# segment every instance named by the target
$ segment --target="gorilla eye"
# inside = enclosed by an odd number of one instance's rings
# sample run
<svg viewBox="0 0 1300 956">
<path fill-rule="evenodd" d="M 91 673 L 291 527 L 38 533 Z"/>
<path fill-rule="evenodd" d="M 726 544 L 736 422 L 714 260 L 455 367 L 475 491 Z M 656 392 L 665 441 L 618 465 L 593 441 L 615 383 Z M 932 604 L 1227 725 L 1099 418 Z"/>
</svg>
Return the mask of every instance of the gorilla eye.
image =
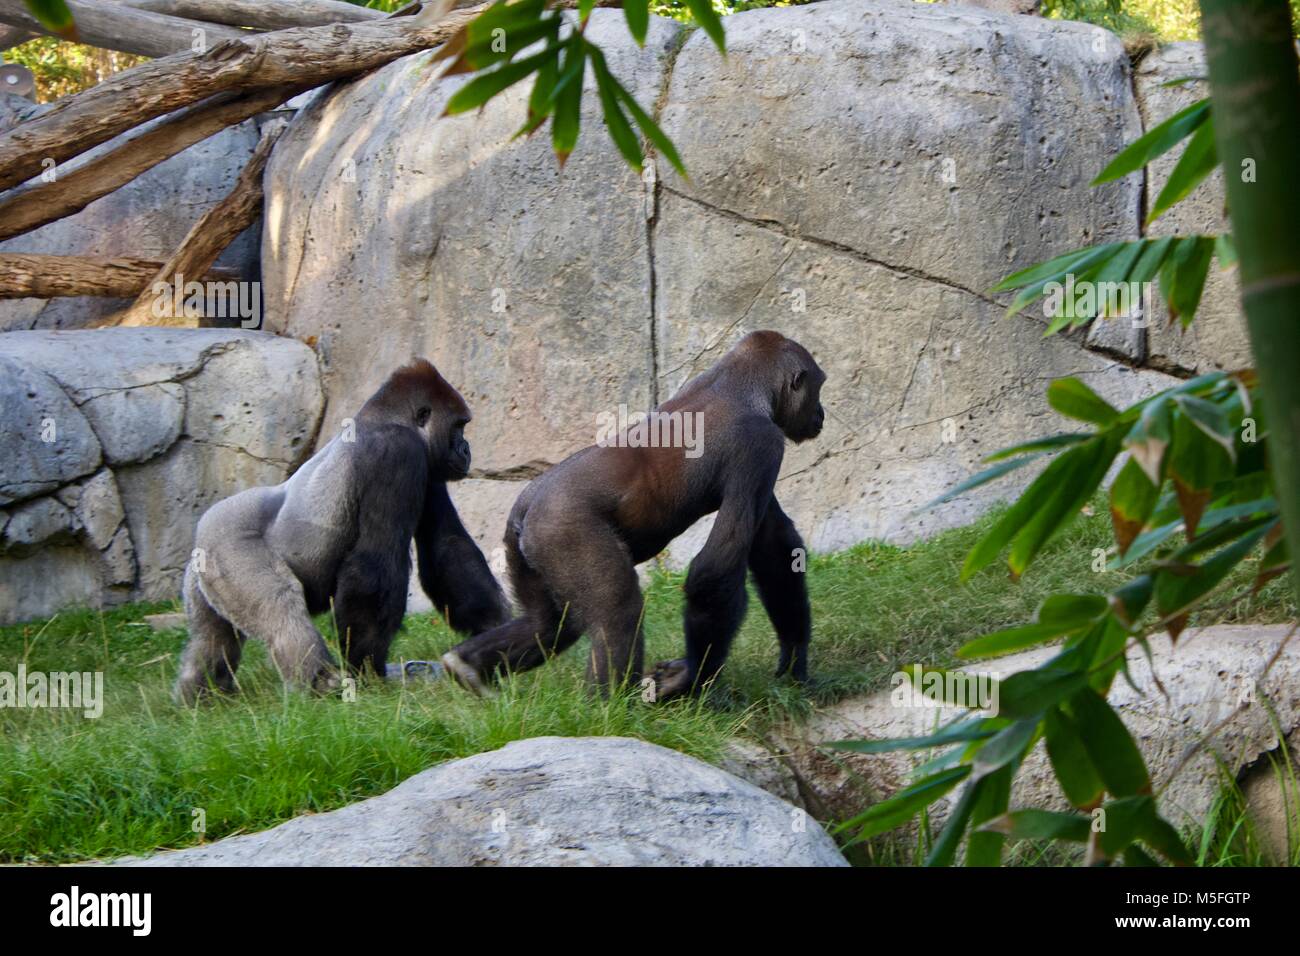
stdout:
<svg viewBox="0 0 1300 956">
<path fill-rule="evenodd" d="M 801 389 L 804 383 L 805 377 L 805 371 L 801 369 L 795 373 L 792 379 L 792 389 L 797 390 Z"/>
<path fill-rule="evenodd" d="M 422 427 L 428 422 L 432 412 L 431 408 L 426 406 L 419 409 L 416 415 L 416 423 L 418 427 Z"/>
</svg>

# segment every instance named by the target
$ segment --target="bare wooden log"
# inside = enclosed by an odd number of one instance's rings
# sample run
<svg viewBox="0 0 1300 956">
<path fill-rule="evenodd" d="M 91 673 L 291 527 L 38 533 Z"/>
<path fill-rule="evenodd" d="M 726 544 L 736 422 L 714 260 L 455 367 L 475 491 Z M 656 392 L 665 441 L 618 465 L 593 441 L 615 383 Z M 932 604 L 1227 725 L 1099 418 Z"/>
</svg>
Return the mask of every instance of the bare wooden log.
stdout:
<svg viewBox="0 0 1300 956">
<path fill-rule="evenodd" d="M 63 99 L 46 112 L 0 136 L 0 190 L 11 188 L 39 173 L 46 158 L 60 163 L 145 121 L 225 91 L 258 89 L 293 84 L 311 87 L 371 70 L 405 55 L 438 46 L 485 9 L 486 3 L 452 13 L 430 25 L 417 18 L 399 17 L 370 22 L 298 28 L 223 40 L 201 53 L 174 54 L 124 71 L 85 91 Z"/>
<path fill-rule="evenodd" d="M 275 107 L 301 92 L 303 88 L 286 86 L 245 94 L 230 93 L 218 95 L 186 109 L 50 182 L 32 181 L 0 196 L 0 241 L 22 234 L 77 212 L 101 197 L 121 187 L 152 167 L 217 132 Z"/>
<path fill-rule="evenodd" d="M 220 254 L 236 237 L 256 220 L 262 209 L 262 175 L 274 144 L 288 124 L 282 120 L 276 120 L 266 126 L 257 146 L 229 194 L 205 212 L 191 228 L 174 254 L 162 265 L 131 306 L 112 317 L 106 324 L 128 326 L 197 325 L 197 320 L 181 314 L 161 320 L 153 314 L 157 296 L 154 290 L 160 282 L 169 285 L 179 281 L 177 277 L 190 277 L 207 272 Z"/>
<path fill-rule="evenodd" d="M 160 261 L 133 257 L 102 257 L 15 253 L 0 253 L 0 299 L 35 297 L 92 296 L 131 298 L 146 290 L 163 265 Z M 236 270 L 211 268 L 200 280 L 219 282 L 237 281 L 240 277 Z"/>
<path fill-rule="evenodd" d="M 66 0 L 73 17 L 80 41 L 89 45 L 152 57 L 163 57 L 192 49 L 200 40 L 208 49 L 224 40 L 237 39 L 246 32 L 228 26 L 197 22 L 140 10 L 122 3 L 108 3 L 101 0 Z M 31 32 L 51 35 L 27 9 L 22 0 L 0 0 L 0 22 Z"/>
<path fill-rule="evenodd" d="M 386 16 L 383 12 L 338 0 L 126 0 L 130 5 L 153 12 L 195 20 L 268 30 L 382 19 Z"/>
</svg>

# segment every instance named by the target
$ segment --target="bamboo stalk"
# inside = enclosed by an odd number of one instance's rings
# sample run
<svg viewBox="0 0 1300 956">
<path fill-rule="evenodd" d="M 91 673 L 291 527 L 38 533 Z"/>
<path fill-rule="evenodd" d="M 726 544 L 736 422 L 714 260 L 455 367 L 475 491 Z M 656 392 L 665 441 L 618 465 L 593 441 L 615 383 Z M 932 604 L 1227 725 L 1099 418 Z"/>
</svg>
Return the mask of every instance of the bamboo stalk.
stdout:
<svg viewBox="0 0 1300 956">
<path fill-rule="evenodd" d="M 1242 300 L 1267 418 L 1270 468 L 1285 527 L 1296 594 L 1300 596 L 1300 195 L 1295 176 L 1300 172 L 1300 77 L 1287 0 L 1201 0 L 1202 26 L 1210 82 L 1217 151 L 1224 175 L 1234 243 L 1238 252 Z"/>
</svg>

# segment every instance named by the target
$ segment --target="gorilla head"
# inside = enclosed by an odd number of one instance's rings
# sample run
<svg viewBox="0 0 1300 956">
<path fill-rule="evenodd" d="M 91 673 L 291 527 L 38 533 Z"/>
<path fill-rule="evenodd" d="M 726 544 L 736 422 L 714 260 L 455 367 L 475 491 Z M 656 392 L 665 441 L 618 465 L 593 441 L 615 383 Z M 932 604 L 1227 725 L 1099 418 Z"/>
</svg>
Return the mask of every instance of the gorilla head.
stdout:
<svg viewBox="0 0 1300 956">
<path fill-rule="evenodd" d="M 810 353 L 800 344 L 775 331 L 764 330 L 751 333 L 743 338 L 724 359 L 724 363 L 731 360 L 745 367 L 753 377 L 764 381 L 771 397 L 773 421 L 791 441 L 798 443 L 818 437 L 823 427 L 826 414 L 820 400 L 820 391 L 827 377 Z"/>
<path fill-rule="evenodd" d="M 465 478 L 470 470 L 471 452 L 463 431 L 473 416 L 460 395 L 427 360 L 420 358 L 396 370 L 383 385 L 365 404 L 358 415 L 358 421 L 375 424 L 409 425 L 419 432 L 427 447 L 432 478 L 443 481 L 456 481 Z"/>
</svg>

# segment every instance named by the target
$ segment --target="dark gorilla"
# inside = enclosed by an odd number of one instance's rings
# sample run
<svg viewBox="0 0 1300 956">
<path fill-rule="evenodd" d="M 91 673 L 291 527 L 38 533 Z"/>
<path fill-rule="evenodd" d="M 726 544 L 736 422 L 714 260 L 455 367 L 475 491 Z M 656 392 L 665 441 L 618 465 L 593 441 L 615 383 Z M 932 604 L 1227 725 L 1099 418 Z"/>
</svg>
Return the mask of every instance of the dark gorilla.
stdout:
<svg viewBox="0 0 1300 956">
<path fill-rule="evenodd" d="M 587 447 L 546 472 L 527 487 L 513 507 L 505 535 L 509 572 L 523 616 L 463 642 L 443 657 L 443 665 L 458 682 L 481 694 L 502 670 L 530 669 L 573 644 L 584 632 L 591 638 L 588 680 L 606 692 L 612 683 L 639 681 L 643 666 L 642 599 L 634 566 L 655 556 L 699 518 L 716 511 L 718 516 L 705 545 L 690 566 L 685 586 L 685 658 L 660 664 L 653 673 L 657 700 L 692 692 L 717 674 L 746 611 L 746 570 L 753 574 L 758 593 L 781 643 L 777 674 L 805 680 L 811 625 L 804 575 L 793 566 L 803 542 L 773 494 L 787 438 L 798 443 L 818 436 L 825 421 L 819 394 L 826 377 L 806 348 L 774 331 L 750 333 L 716 364 L 655 410 L 661 415 L 698 413 L 703 428 L 701 453 L 691 458 L 682 447 Z"/>
<path fill-rule="evenodd" d="M 310 618 L 333 607 L 346 662 L 355 673 L 368 665 L 384 676 L 387 652 L 403 617 L 410 575 L 410 542 L 415 535 L 421 586 L 454 629 L 473 634 L 509 619 L 509 606 L 480 551 L 461 523 L 445 485 L 467 476 L 471 452 L 463 430 L 472 417 L 464 400 L 425 359 L 397 369 L 356 414 L 354 425 L 345 429 L 280 486 L 247 489 L 210 507 L 197 525 L 196 548 L 183 580 L 190 638 L 183 654 L 176 691 L 179 699 L 189 703 L 209 688 L 232 692 L 243 641 L 248 635 L 265 641 L 283 678 L 293 685 L 326 690 L 338 683 L 336 664 Z"/>
</svg>

